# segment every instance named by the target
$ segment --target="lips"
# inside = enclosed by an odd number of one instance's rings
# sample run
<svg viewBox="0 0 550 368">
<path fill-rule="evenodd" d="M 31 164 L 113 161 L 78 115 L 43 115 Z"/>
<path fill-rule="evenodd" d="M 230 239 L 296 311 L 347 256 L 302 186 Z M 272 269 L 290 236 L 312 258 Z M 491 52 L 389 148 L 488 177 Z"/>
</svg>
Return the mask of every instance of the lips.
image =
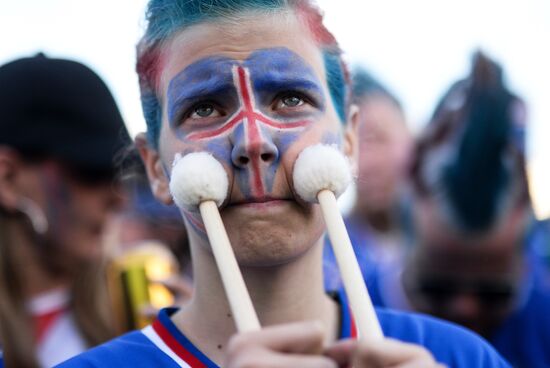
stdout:
<svg viewBox="0 0 550 368">
<path fill-rule="evenodd" d="M 268 204 L 271 202 L 287 201 L 291 200 L 289 198 L 265 196 L 262 196 L 258 197 L 250 197 L 230 203 L 229 206 L 247 205 L 254 204 Z"/>
</svg>

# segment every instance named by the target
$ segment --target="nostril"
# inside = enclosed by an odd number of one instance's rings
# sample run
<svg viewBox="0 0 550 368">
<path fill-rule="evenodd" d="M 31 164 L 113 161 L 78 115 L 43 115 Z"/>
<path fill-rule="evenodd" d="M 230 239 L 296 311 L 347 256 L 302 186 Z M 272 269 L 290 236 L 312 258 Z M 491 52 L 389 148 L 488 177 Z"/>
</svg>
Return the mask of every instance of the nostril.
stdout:
<svg viewBox="0 0 550 368">
<path fill-rule="evenodd" d="M 250 161 L 248 157 L 244 156 L 240 156 L 238 160 L 241 165 L 247 165 L 249 161 Z"/>
<path fill-rule="evenodd" d="M 261 155 L 261 160 L 265 162 L 273 161 L 274 155 L 270 153 L 264 153 L 262 154 Z"/>
</svg>

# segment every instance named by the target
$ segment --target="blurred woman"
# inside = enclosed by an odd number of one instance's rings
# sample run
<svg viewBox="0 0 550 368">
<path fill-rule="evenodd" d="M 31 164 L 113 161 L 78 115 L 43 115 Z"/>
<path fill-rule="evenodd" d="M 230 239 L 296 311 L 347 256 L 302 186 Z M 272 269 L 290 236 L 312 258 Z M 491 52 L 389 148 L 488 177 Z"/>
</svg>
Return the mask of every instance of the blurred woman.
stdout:
<svg viewBox="0 0 550 368">
<path fill-rule="evenodd" d="M 87 67 L 74 61 L 51 59 L 41 54 L 34 57 L 15 60 L 0 67 L 0 347 L 6 367 L 28 367 L 51 366 L 111 337 L 106 308 L 101 268 L 103 253 L 102 244 L 103 228 L 120 201 L 113 186 L 115 175 L 114 155 L 130 141 L 120 114 L 113 98 L 103 81 Z"/>
</svg>

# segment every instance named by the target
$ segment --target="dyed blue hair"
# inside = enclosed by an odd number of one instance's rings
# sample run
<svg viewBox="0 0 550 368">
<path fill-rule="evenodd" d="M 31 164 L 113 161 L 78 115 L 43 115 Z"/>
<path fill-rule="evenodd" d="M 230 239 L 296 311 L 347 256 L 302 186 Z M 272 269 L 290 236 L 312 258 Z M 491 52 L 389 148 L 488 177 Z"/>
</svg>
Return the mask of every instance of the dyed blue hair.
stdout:
<svg viewBox="0 0 550 368">
<path fill-rule="evenodd" d="M 330 93 L 341 122 L 346 122 L 346 116 L 348 97 L 348 88 L 346 68 L 341 56 L 341 51 L 335 39 L 322 23 L 322 16 L 319 10 L 308 0 L 151 0 L 148 5 L 146 16 L 148 25 L 144 36 L 138 45 L 137 52 L 137 71 L 139 76 L 142 107 L 148 130 L 148 141 L 157 147 L 162 117 L 162 111 L 157 94 L 157 80 L 160 70 L 160 54 L 165 42 L 176 33 L 197 24 L 218 19 L 229 18 L 247 11 L 256 11 L 260 13 L 265 13 L 287 9 L 303 11 L 307 18 L 306 22 L 323 51 L 326 76 Z"/>
<path fill-rule="evenodd" d="M 498 214 L 499 204 L 511 179 L 512 173 L 505 166 L 503 155 L 509 144 L 509 134 L 511 127 L 510 106 L 513 100 L 512 96 L 503 84 L 500 67 L 481 54 L 476 54 L 472 71 L 468 85 L 464 108 L 465 128 L 459 143 L 456 159 L 443 170 L 443 180 L 448 196 L 451 205 L 463 226 L 474 231 L 486 229 L 493 224 L 494 220 Z"/>
<path fill-rule="evenodd" d="M 529 201 L 521 152 L 514 149 L 515 145 L 511 135 L 513 122 L 510 108 L 519 100 L 506 88 L 500 66 L 482 54 L 475 53 L 471 72 L 468 78 L 453 84 L 438 105 L 427 131 L 433 133 L 420 142 L 417 160 L 413 167 L 413 172 L 420 173 L 420 166 L 433 145 L 450 144 L 455 146 L 454 152 L 443 165 L 438 168 L 438 180 L 435 188 L 429 188 L 426 183 L 412 175 L 421 194 L 428 194 L 431 190 L 444 195 L 436 197 L 452 212 L 453 220 L 460 230 L 477 233 L 490 230 L 500 217 L 500 213 L 507 203 L 515 203 L 519 200 Z M 522 186 L 511 185 L 519 180 Z"/>
</svg>

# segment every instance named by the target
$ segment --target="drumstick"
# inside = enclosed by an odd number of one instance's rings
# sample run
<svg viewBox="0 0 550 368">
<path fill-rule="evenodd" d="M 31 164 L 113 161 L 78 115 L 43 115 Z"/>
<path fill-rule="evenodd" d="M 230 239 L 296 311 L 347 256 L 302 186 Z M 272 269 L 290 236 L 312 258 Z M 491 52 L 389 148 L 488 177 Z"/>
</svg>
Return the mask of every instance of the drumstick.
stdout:
<svg viewBox="0 0 550 368">
<path fill-rule="evenodd" d="M 238 331 L 242 332 L 260 329 L 259 321 L 254 309 L 220 215 L 218 208 L 225 200 L 228 189 L 228 181 L 227 174 L 220 162 L 207 152 L 196 152 L 182 156 L 177 154 L 174 161 L 170 183 L 170 191 L 178 207 L 191 210 L 199 209 L 224 287 Z"/>
<path fill-rule="evenodd" d="M 343 281 L 353 315 L 356 321 L 360 337 L 365 338 L 383 338 L 383 334 L 352 247 L 350 239 L 335 198 L 343 193 L 352 180 L 351 171 L 348 161 L 338 149 L 329 145 L 317 144 L 303 150 L 296 161 L 293 172 L 293 181 L 296 192 L 302 199 L 308 202 L 319 202 L 326 223 L 329 236 Z"/>
</svg>

